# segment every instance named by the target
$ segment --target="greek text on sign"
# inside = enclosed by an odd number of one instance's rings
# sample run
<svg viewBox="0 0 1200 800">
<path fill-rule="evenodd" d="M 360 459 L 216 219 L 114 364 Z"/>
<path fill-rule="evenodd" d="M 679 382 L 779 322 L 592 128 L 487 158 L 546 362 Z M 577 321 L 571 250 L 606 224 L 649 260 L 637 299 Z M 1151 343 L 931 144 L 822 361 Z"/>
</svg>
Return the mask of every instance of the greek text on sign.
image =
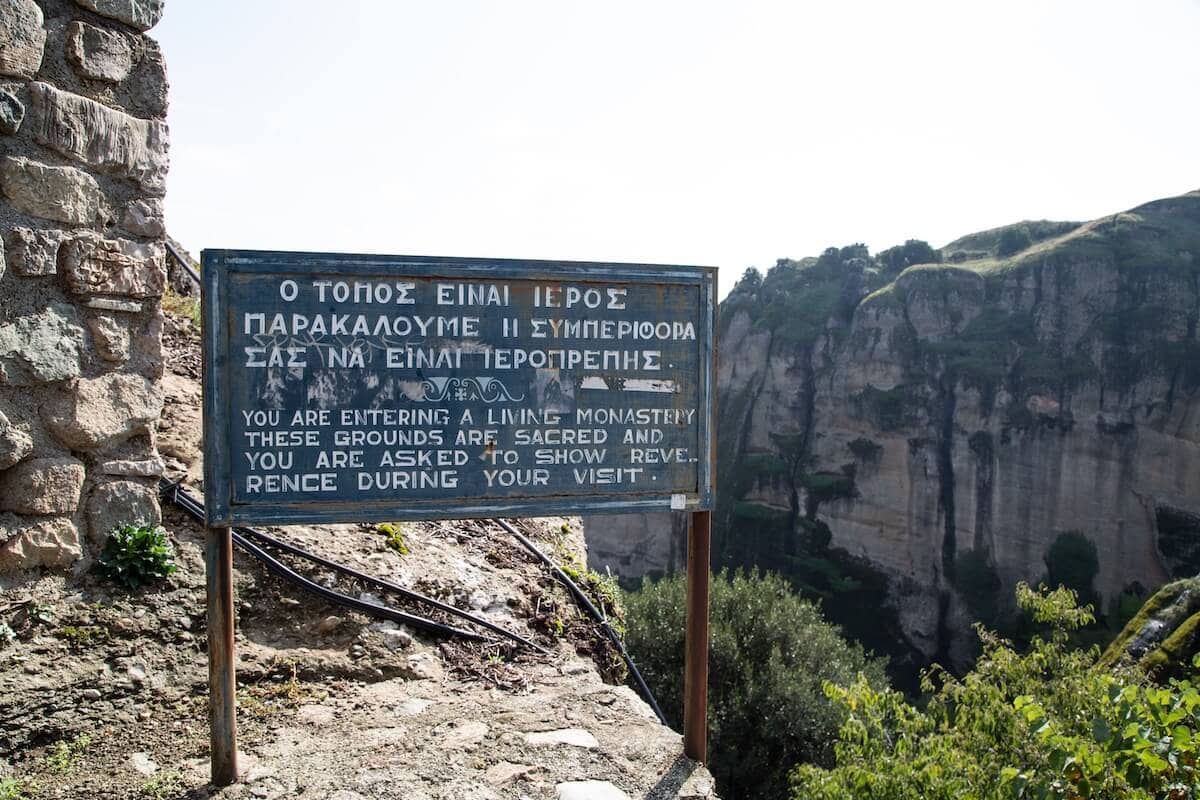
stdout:
<svg viewBox="0 0 1200 800">
<path fill-rule="evenodd" d="M 275 523 L 655 510 L 710 508 L 715 292 L 715 268 L 232 251 L 204 251 L 206 490 L 210 524 Z"/>
</svg>

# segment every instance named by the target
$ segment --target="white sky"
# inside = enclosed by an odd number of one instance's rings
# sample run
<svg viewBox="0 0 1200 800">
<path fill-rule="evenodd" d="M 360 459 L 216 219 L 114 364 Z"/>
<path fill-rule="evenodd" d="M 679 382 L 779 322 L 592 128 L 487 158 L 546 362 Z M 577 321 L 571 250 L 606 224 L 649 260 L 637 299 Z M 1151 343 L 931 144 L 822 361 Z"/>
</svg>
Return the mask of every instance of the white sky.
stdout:
<svg viewBox="0 0 1200 800">
<path fill-rule="evenodd" d="M 1200 187 L 1200 0 L 942 2 L 522 2 L 461 2 L 450 0 L 168 0 L 164 20 L 150 33 L 163 44 L 171 83 L 171 169 L 167 207 L 169 232 L 195 253 L 206 247 L 656 262 L 720 266 L 723 295 L 744 269 L 861 240 L 876 250 L 917 237 L 939 246 L 962 234 L 1027 218 L 1087 219 Z"/>
</svg>

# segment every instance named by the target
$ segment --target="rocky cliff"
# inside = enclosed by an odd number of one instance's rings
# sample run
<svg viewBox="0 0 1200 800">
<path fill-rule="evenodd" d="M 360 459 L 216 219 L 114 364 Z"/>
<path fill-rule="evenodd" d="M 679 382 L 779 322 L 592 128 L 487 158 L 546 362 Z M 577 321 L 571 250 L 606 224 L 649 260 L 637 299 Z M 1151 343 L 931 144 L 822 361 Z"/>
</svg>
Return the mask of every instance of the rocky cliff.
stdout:
<svg viewBox="0 0 1200 800">
<path fill-rule="evenodd" d="M 1084 224 L 1030 222 L 965 237 L 937 251 L 915 240 L 872 257 L 862 245 L 830 250 L 815 259 L 781 261 L 764 276 L 750 270 L 722 305 L 720 329 L 718 499 L 714 536 L 716 565 L 756 565 L 781 571 L 826 600 L 826 611 L 866 642 L 920 662 L 935 658 L 963 663 L 970 657 L 970 620 L 1001 618 L 1016 580 L 1038 581 L 1055 569 L 1051 547 L 1073 543 L 1096 554 L 1090 590 L 1104 612 L 1125 593 L 1138 593 L 1199 570 L 1200 500 L 1200 193 L 1189 193 Z M 607 526 L 589 527 L 595 558 L 605 561 Z M 654 539 L 669 562 L 670 530 L 661 524 Z"/>
</svg>

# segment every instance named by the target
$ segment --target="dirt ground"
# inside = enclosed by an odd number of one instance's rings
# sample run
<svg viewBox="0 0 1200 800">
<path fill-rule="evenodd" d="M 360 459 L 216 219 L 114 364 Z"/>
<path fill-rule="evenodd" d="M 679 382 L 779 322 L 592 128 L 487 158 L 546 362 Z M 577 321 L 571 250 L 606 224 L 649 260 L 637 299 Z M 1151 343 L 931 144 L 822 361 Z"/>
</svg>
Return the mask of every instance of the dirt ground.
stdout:
<svg viewBox="0 0 1200 800">
<path fill-rule="evenodd" d="M 476 521 L 406 523 L 400 527 L 407 553 L 399 553 L 372 524 L 265 529 L 295 545 L 478 614 L 545 647 L 548 655 L 498 640 L 475 642 L 447 639 L 345 610 L 274 577 L 242 551 L 235 554 L 241 783 L 220 791 L 208 785 L 207 666 L 202 528 L 181 510 L 164 501 L 164 524 L 176 546 L 179 571 L 154 589 L 130 593 L 100 581 L 90 572 L 0 584 L 0 617 L 18 636 L 0 651 L 0 800 L 19 798 L 409 798 L 413 800 L 515 798 L 711 798 L 713 782 L 706 771 L 683 756 L 679 736 L 658 723 L 648 706 L 628 687 L 607 682 L 619 677 L 619 659 L 538 562 L 495 523 Z M 158 440 L 171 476 L 184 477 L 195 490 L 199 473 L 199 400 L 195 336 L 186 320 L 171 317 L 166 332 L 168 397 Z M 578 519 L 523 520 L 518 525 L 553 558 L 584 560 Z M 300 570 L 321 585 L 428 616 L 452 620 L 321 568 Z"/>
</svg>

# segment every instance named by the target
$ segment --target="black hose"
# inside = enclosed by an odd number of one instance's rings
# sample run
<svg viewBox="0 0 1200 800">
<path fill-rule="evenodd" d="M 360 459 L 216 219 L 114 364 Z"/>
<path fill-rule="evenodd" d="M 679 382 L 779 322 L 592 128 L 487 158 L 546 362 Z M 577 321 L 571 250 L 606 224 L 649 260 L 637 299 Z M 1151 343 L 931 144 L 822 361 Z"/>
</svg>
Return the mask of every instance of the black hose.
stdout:
<svg viewBox="0 0 1200 800">
<path fill-rule="evenodd" d="M 254 529 L 240 527 L 233 529 L 243 536 L 252 538 L 270 547 L 293 555 L 413 601 L 422 603 L 480 626 L 514 642 L 535 650 L 543 654 L 550 654 L 547 649 L 484 618 L 391 582 L 380 579 L 318 555 Z M 175 503 L 192 512 L 194 516 L 203 519 L 203 503 L 181 487 L 181 482 L 170 482 L 163 480 L 160 484 L 160 490 L 165 496 L 169 493 Z"/>
<path fill-rule="evenodd" d="M 167 251 L 175 260 L 178 264 L 184 268 L 187 273 L 199 287 L 201 284 L 201 279 L 199 275 L 193 268 L 190 263 L 176 248 L 170 240 L 166 240 L 165 243 Z"/>
<path fill-rule="evenodd" d="M 379 604 L 354 598 L 319 585 L 296 572 L 268 554 L 237 531 L 231 531 L 234 544 L 262 562 L 269 571 L 286 580 L 337 605 L 403 624 L 432 633 L 463 638 L 474 641 L 486 641 L 485 637 L 476 633 L 444 624 L 422 617 L 395 610 Z"/>
<path fill-rule="evenodd" d="M 258 531 L 246 528 L 237 528 L 240 534 L 256 539 L 271 548 L 283 551 L 381 589 L 397 594 L 406 599 L 425 604 L 449 614 L 463 619 L 500 635 L 514 642 L 535 650 L 543 654 L 550 654 L 547 649 L 484 618 L 385 580 L 375 577 L 308 551 Z"/>
<path fill-rule="evenodd" d="M 601 626 L 609 639 L 617 649 L 629 669 L 643 696 L 664 726 L 668 723 L 653 694 L 626 649 L 623 643 L 603 614 L 599 611 L 583 591 L 547 556 L 530 540 L 504 519 L 496 519 L 498 524 L 521 543 L 526 549 L 548 567 L 556 579 L 560 581 L 575 599 Z"/>
<path fill-rule="evenodd" d="M 234 544 L 263 563 L 268 570 L 290 582 L 339 606 L 363 612 L 376 617 L 410 625 L 414 628 L 443 635 L 456 636 L 474 641 L 488 641 L 485 637 L 473 632 L 447 625 L 419 616 L 398 611 L 379 604 L 361 600 L 322 586 L 304 577 L 268 554 L 246 538 L 242 529 L 234 529 L 231 533 Z M 198 520 L 204 521 L 204 506 L 180 487 L 181 481 L 175 482 L 159 479 L 160 494 L 173 502 Z"/>
</svg>

